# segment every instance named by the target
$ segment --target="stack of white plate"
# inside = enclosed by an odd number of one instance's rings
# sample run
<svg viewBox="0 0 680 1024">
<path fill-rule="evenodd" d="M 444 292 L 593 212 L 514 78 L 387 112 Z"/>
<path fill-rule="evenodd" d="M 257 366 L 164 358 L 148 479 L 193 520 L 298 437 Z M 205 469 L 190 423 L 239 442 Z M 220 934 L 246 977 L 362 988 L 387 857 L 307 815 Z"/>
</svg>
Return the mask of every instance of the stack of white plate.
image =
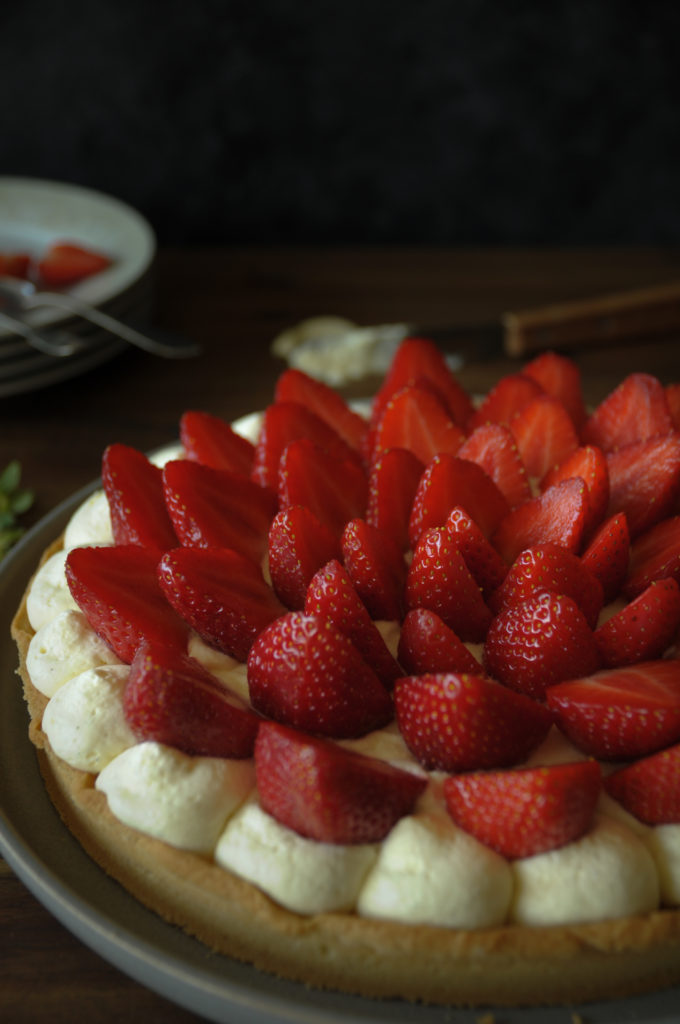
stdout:
<svg viewBox="0 0 680 1024">
<path fill-rule="evenodd" d="M 27 252 L 38 258 L 51 242 L 70 241 L 109 255 L 113 263 L 103 271 L 83 280 L 69 290 L 74 296 L 127 322 L 140 326 L 149 320 L 152 307 L 152 267 L 156 251 L 156 240 L 150 225 L 139 213 L 118 199 L 70 184 L 12 177 L 0 177 L 0 252 Z M 54 307 L 42 306 L 24 314 L 30 324 L 43 330 L 67 329 L 88 340 L 88 346 L 67 357 L 52 357 L 33 349 L 24 339 L 0 326 L 0 397 L 31 391 L 78 375 L 112 358 L 126 347 L 126 343 L 95 326 Z"/>
</svg>

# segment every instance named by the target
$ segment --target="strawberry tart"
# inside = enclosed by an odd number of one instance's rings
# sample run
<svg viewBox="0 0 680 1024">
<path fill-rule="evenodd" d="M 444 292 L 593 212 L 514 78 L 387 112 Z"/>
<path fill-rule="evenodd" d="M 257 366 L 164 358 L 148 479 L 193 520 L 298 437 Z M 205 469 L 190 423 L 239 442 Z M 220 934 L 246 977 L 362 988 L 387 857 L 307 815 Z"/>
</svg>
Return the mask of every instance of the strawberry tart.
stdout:
<svg viewBox="0 0 680 1024">
<path fill-rule="evenodd" d="M 102 487 L 82 504 L 37 568 L 13 624 L 34 741 L 47 787 L 65 822 L 92 856 L 142 902 L 218 951 L 289 979 L 360 995 L 454 1005 L 572 1003 L 645 991 L 680 982 L 680 450 L 680 389 L 641 372 L 628 376 L 587 415 L 577 365 L 556 353 L 541 354 L 473 404 L 432 342 L 411 337 L 401 344 L 380 389 L 362 415 L 328 386 L 293 368 L 282 373 L 268 408 L 233 425 L 205 412 L 189 411 L 181 418 L 180 445 L 157 460 L 115 442 L 103 455 Z"/>
</svg>

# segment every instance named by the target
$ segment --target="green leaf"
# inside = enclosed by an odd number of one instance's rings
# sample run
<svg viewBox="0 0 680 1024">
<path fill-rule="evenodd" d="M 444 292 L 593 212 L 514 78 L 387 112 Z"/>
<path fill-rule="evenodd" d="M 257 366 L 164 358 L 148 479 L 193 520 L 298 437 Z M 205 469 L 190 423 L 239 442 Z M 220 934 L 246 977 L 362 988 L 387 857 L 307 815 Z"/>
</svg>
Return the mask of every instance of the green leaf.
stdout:
<svg viewBox="0 0 680 1024">
<path fill-rule="evenodd" d="M 0 558 L 4 556 L 25 531 L 17 522 L 17 518 L 24 513 L 32 506 L 34 499 L 34 492 L 25 488 L 20 488 L 21 478 L 21 465 L 17 459 L 11 461 L 0 474 Z"/>
</svg>

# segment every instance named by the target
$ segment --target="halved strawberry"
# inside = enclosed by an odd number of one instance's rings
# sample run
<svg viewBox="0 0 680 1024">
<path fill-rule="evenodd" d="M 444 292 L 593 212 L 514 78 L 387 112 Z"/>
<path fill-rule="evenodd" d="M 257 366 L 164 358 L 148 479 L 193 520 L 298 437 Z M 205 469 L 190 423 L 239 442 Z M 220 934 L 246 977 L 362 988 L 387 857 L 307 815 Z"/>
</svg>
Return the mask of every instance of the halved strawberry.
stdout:
<svg viewBox="0 0 680 1024">
<path fill-rule="evenodd" d="M 307 732 L 337 738 L 357 737 L 386 725 L 393 718 L 392 702 L 389 693 L 349 639 L 325 617 L 290 611 L 263 630 L 253 644 L 248 657 L 248 681 L 252 706 L 267 717 Z"/>
<path fill-rule="evenodd" d="M 269 572 L 275 592 L 288 609 L 302 609 L 305 604 L 307 588 L 314 574 L 330 560 L 340 557 L 341 550 L 338 538 L 327 526 L 319 521 L 311 510 L 304 506 L 292 506 L 278 512 L 271 524 L 268 540 L 269 562 Z"/>
<path fill-rule="evenodd" d="M 343 562 L 353 585 L 372 618 L 387 620 L 400 619 L 403 612 L 403 590 L 406 573 L 406 566 L 402 552 L 387 536 L 361 518 L 354 518 L 347 523 L 341 539 Z"/>
<path fill-rule="evenodd" d="M 674 429 L 680 432 L 680 382 L 676 382 L 665 386 L 665 396 Z"/>
<path fill-rule="evenodd" d="M 451 534 L 463 557 L 468 568 L 480 587 L 485 599 L 499 588 L 506 576 L 508 567 L 477 524 L 463 508 L 456 507 L 451 510 L 444 526 Z"/>
<path fill-rule="evenodd" d="M 566 479 L 573 478 L 581 478 L 586 484 L 589 502 L 588 512 L 584 529 L 585 536 L 589 537 L 605 518 L 609 506 L 610 492 L 609 474 L 607 459 L 601 449 L 593 445 L 582 445 L 577 448 L 561 463 L 544 476 L 540 485 L 542 491 Z"/>
<path fill-rule="evenodd" d="M 674 516 L 657 524 L 634 540 L 630 550 L 629 574 L 623 588 L 625 595 L 631 598 L 643 592 L 649 584 L 655 580 L 671 577 L 680 583 L 680 516 Z"/>
<path fill-rule="evenodd" d="M 668 434 L 674 428 L 663 387 L 657 378 L 645 373 L 633 373 L 626 377 L 598 406 L 585 423 L 582 434 L 583 442 L 597 445 L 606 453 L 631 444 Z"/>
<path fill-rule="evenodd" d="M 351 447 L 359 451 L 368 428 L 368 423 L 348 405 L 340 394 L 328 385 L 296 368 L 289 368 L 280 375 L 276 384 L 274 396 L 275 402 L 295 402 L 304 406 L 325 421 Z"/>
<path fill-rule="evenodd" d="M 519 694 L 484 676 L 460 673 L 439 673 L 404 677 L 397 681 L 394 692 L 395 708 L 400 731 L 408 747 L 421 764 L 428 769 L 451 772 L 504 767 L 524 760 L 545 737 L 552 723 L 552 714 L 538 702 Z"/>
<path fill-rule="evenodd" d="M 416 491 L 425 466 L 412 452 L 401 448 L 394 448 L 386 451 L 377 458 L 371 469 L 368 487 L 368 499 L 365 520 L 386 535 L 402 550 L 406 550 L 409 544 L 408 533 L 408 523 Z"/>
<path fill-rule="evenodd" d="M 434 611 L 423 608 L 413 608 L 404 617 L 399 639 L 398 658 L 406 673 L 412 675 L 447 672 L 479 674 L 482 670 L 480 664 L 468 648 Z"/>
<path fill-rule="evenodd" d="M 644 662 L 631 666 L 603 670 L 587 677 L 559 683 L 547 689 L 547 703 L 555 715 L 558 726 L 576 746 L 591 756 L 604 760 L 632 759 L 652 753 L 680 739 L 680 660 L 669 659 Z"/>
<path fill-rule="evenodd" d="M 550 487 L 543 493 L 510 511 L 501 522 L 492 539 L 493 544 L 508 564 L 512 564 L 523 549 L 548 542 L 560 545 L 573 552 L 578 552 L 581 546 L 588 507 L 587 487 L 580 478 L 571 478 Z"/>
<path fill-rule="evenodd" d="M 188 638 L 188 626 L 168 604 L 159 586 L 157 576 L 158 553 L 150 549 L 134 545 L 73 548 L 67 555 L 65 569 L 67 582 L 72 596 L 96 633 L 106 641 L 121 661 L 130 664 L 143 638 L 153 640 L 170 647 L 184 649 Z"/>
<path fill-rule="evenodd" d="M 511 509 L 532 497 L 526 469 L 521 459 L 514 437 L 506 425 L 498 423 L 485 423 L 476 427 L 460 447 L 457 457 L 477 463 L 490 476 L 505 498 Z"/>
<path fill-rule="evenodd" d="M 412 811 L 427 782 L 425 777 L 342 747 L 328 740 L 312 737 L 275 722 L 262 722 L 255 748 L 256 781 L 261 807 L 285 826 L 306 837 L 321 842 L 339 844 L 375 843 L 383 839 L 400 818 Z"/>
<path fill-rule="evenodd" d="M 591 825 L 602 784 L 600 767 L 593 761 L 580 762 L 523 768 L 506 771 L 476 772 L 447 778 L 444 782 L 444 793 L 448 810 L 455 823 L 508 859 L 531 857 L 558 848 L 578 839 L 587 832 Z"/>
<path fill-rule="evenodd" d="M 481 425 L 490 422 L 508 425 L 517 413 L 534 398 L 543 393 L 543 389 L 534 379 L 521 373 L 513 373 L 503 377 L 488 393 L 468 423 L 468 430 L 472 431 Z"/>
<path fill-rule="evenodd" d="M 495 617 L 488 630 L 483 655 L 484 668 L 493 678 L 516 691 L 539 700 L 545 697 L 546 687 L 558 682 L 594 672 L 601 667 L 601 660 L 594 636 L 580 608 L 571 598 L 542 589 L 522 602 L 508 606 Z"/>
<path fill-rule="evenodd" d="M 36 270 L 42 287 L 51 288 L 68 287 L 85 278 L 100 272 L 111 265 L 112 259 L 106 254 L 79 243 L 67 241 L 55 241 L 49 245 L 38 262 Z"/>
<path fill-rule="evenodd" d="M 495 483 L 478 464 L 443 452 L 431 460 L 421 478 L 415 496 L 409 522 L 409 537 L 411 548 L 415 547 L 422 534 L 429 528 L 443 526 L 454 507 L 462 507 L 478 525 L 485 536 L 490 537 L 509 511 L 508 503 Z"/>
<path fill-rule="evenodd" d="M 680 588 L 673 578 L 654 581 L 635 599 L 601 625 L 594 634 L 604 666 L 611 667 L 626 665 L 660 658 L 672 643 L 680 629 Z"/>
<path fill-rule="evenodd" d="M 542 393 L 527 403 L 509 422 L 509 428 L 515 440 L 521 458 L 530 477 L 542 478 L 574 452 L 578 445 L 578 436 L 572 420 L 563 404 L 558 399 Z"/>
<path fill-rule="evenodd" d="M 600 581 L 603 591 L 603 603 L 607 604 L 617 597 L 628 574 L 630 553 L 630 537 L 626 518 L 623 513 L 616 513 L 604 522 L 589 542 L 581 557 L 584 566 Z"/>
<path fill-rule="evenodd" d="M 178 749 L 189 755 L 240 759 L 252 757 L 260 719 L 244 701 L 230 692 L 198 662 L 184 653 L 160 644 L 143 641 L 133 659 L 124 693 L 123 705 L 126 721 L 139 740 L 152 740 Z"/>
<path fill-rule="evenodd" d="M 351 640 L 365 660 L 387 688 L 391 690 L 396 679 L 403 674 L 401 667 L 390 652 L 382 636 L 356 591 L 347 571 L 336 559 L 331 559 L 313 576 L 307 589 L 304 605 L 305 613 L 326 617 Z"/>
<path fill-rule="evenodd" d="M 632 539 L 672 513 L 680 488 L 680 434 L 672 433 L 664 437 L 645 440 L 628 445 L 608 454 L 607 459 L 610 489 L 609 515 L 624 511 Z"/>
<path fill-rule="evenodd" d="M 251 441 L 237 433 L 228 422 L 216 416 L 203 411 L 189 410 L 184 413 L 180 420 L 180 438 L 186 458 L 217 469 L 229 471 L 248 476 L 252 473 L 255 451 L 255 446 Z"/>
<path fill-rule="evenodd" d="M 651 826 L 680 823 L 680 744 L 676 744 L 664 750 L 637 761 L 614 772 L 606 778 L 604 785 L 607 793 L 624 806 L 626 810 L 640 820 Z"/>
<path fill-rule="evenodd" d="M 546 393 L 558 399 L 566 408 L 577 431 L 581 430 L 586 418 L 586 414 L 582 391 L 580 367 L 571 359 L 552 351 L 546 351 L 537 356 L 522 368 L 522 373 L 536 381 Z"/>
<path fill-rule="evenodd" d="M 265 627 L 286 610 L 264 578 L 259 567 L 248 558 L 231 549 L 211 548 L 178 548 L 163 555 L 158 567 L 158 574 L 162 590 L 170 604 L 185 621 L 191 625 L 206 643 L 244 662 L 254 640 Z"/>
<path fill-rule="evenodd" d="M 455 455 L 465 436 L 461 428 L 455 423 L 442 401 L 430 388 L 413 385 L 403 388 L 390 399 L 382 414 L 373 434 L 372 462 L 388 449 L 403 448 L 410 451 L 425 465 L 440 451 Z"/>
<path fill-rule="evenodd" d="M 364 470 L 353 461 L 335 457 L 309 439 L 301 438 L 288 444 L 281 455 L 278 479 L 278 501 L 281 509 L 296 505 L 306 506 L 334 535 L 339 535 L 349 519 L 364 514 L 368 495 L 368 484 Z"/>
<path fill-rule="evenodd" d="M 159 553 L 177 545 L 177 537 L 165 505 L 161 470 L 148 459 L 142 452 L 123 444 L 112 444 L 105 449 L 102 460 L 102 480 L 110 512 L 114 543 L 124 545 L 130 544 L 148 547 Z"/>
<path fill-rule="evenodd" d="M 267 550 L 267 537 L 270 523 L 277 506 L 275 495 L 267 488 L 262 487 L 246 477 L 231 471 L 217 469 L 186 459 L 172 460 L 165 465 L 162 474 L 165 502 L 179 542 L 186 547 L 221 547 L 234 549 L 259 564 Z"/>
</svg>

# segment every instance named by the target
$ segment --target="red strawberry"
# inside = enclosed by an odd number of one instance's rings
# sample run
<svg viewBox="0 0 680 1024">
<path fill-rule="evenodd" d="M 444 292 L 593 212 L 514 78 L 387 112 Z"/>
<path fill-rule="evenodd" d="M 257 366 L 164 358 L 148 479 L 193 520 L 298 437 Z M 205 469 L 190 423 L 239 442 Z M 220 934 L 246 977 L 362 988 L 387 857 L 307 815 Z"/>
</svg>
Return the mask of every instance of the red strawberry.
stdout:
<svg viewBox="0 0 680 1024">
<path fill-rule="evenodd" d="M 139 545 L 149 547 L 158 553 L 177 546 L 177 539 L 164 502 L 161 470 L 140 451 L 122 444 L 112 444 L 104 452 L 102 462 L 102 479 L 110 512 L 114 542 L 123 545 Z"/>
<path fill-rule="evenodd" d="M 190 410 L 184 413 L 180 420 L 180 437 L 186 458 L 214 468 L 249 476 L 253 467 L 255 448 L 251 441 L 241 436 L 224 420 L 206 412 Z"/>
<path fill-rule="evenodd" d="M 391 539 L 393 543 L 403 550 L 408 549 L 408 523 L 415 494 L 425 466 L 413 453 L 405 449 L 395 448 L 386 451 L 380 455 L 372 466 L 369 479 L 366 521 Z"/>
<path fill-rule="evenodd" d="M 629 575 L 624 585 L 624 594 L 630 598 L 642 593 L 653 580 L 671 577 L 680 583 L 680 516 L 675 516 L 657 524 L 636 539 L 631 546 L 630 557 Z"/>
<path fill-rule="evenodd" d="M 569 596 L 581 609 L 590 627 L 595 628 L 603 602 L 602 586 L 578 556 L 555 544 L 546 543 L 533 546 L 523 551 L 514 562 L 501 585 L 489 599 L 489 606 L 496 612 L 513 604 L 518 604 L 542 589 Z"/>
<path fill-rule="evenodd" d="M 347 523 L 341 539 L 342 554 L 345 566 L 353 585 L 372 618 L 388 620 L 400 619 L 403 611 L 403 589 L 406 573 L 406 567 L 402 552 L 388 537 L 362 519 L 356 518 Z"/>
<path fill-rule="evenodd" d="M 239 759 L 252 757 L 260 718 L 240 698 L 233 694 L 195 660 L 184 653 L 160 644 L 144 642 L 139 647 L 132 663 L 124 694 L 124 713 L 128 724 L 139 740 L 152 740 L 178 749 L 190 755 Z"/>
<path fill-rule="evenodd" d="M 308 838 L 322 842 L 338 844 L 376 843 L 383 839 L 400 818 L 411 812 L 427 783 L 425 777 L 398 768 L 381 761 L 344 748 L 327 740 L 312 737 L 275 722 L 263 722 L 258 733 L 255 751 L 256 778 L 259 800 L 263 809 L 287 827 Z"/>
<path fill-rule="evenodd" d="M 445 526 L 452 536 L 462 555 L 468 568 L 480 587 L 486 598 L 500 587 L 509 569 L 496 550 L 487 539 L 480 528 L 462 507 L 454 507 L 446 520 Z"/>
<path fill-rule="evenodd" d="M 628 376 L 611 392 L 604 399 L 587 420 L 582 433 L 582 438 L 585 443 L 595 444 L 607 453 L 628 445 L 668 434 L 674 428 L 663 387 L 655 377 L 644 373 L 633 373 Z"/>
<path fill-rule="evenodd" d="M 305 505 L 334 535 L 339 535 L 348 520 L 365 512 L 368 490 L 367 479 L 363 469 L 351 460 L 336 458 L 308 439 L 300 439 L 290 443 L 282 454 L 279 467 L 278 489 L 279 507 L 286 508 L 295 505 Z"/>
<path fill-rule="evenodd" d="M 616 771 L 607 777 L 604 784 L 607 793 L 624 806 L 627 811 L 650 826 L 680 823 L 680 743 L 651 755 Z"/>
<path fill-rule="evenodd" d="M 56 241 L 49 245 L 37 264 L 37 275 L 42 288 L 63 288 L 68 287 L 87 277 L 99 273 L 111 265 L 112 259 L 107 255 L 82 244 L 65 241 Z"/>
<path fill-rule="evenodd" d="M 448 810 L 455 823 L 508 859 L 529 857 L 558 848 L 578 839 L 590 829 L 602 784 L 599 765 L 592 761 L 579 762 L 502 771 L 476 772 L 447 778 L 444 783 L 444 793 Z"/>
<path fill-rule="evenodd" d="M 272 521 L 269 533 L 269 572 L 275 592 L 287 608 L 300 610 L 304 607 L 307 588 L 314 574 L 331 559 L 338 558 L 341 552 L 339 539 L 305 506 L 292 506 L 280 511 Z"/>
<path fill-rule="evenodd" d="M 403 673 L 400 666 L 390 652 L 383 638 L 358 595 L 345 568 L 336 560 L 331 560 L 314 575 L 309 584 L 304 605 L 304 613 L 322 616 L 328 619 L 351 640 L 365 660 L 388 689 L 392 689 L 395 680 Z"/>
<path fill-rule="evenodd" d="M 428 769 L 451 772 L 502 767 L 524 760 L 545 737 L 552 723 L 552 714 L 540 704 L 481 675 L 450 673 L 406 676 L 396 682 L 394 696 L 397 719 L 404 740 L 416 758 Z"/>
<path fill-rule="evenodd" d="M 680 431 L 680 382 L 676 382 L 665 387 L 665 395 L 673 426 L 676 431 Z"/>
<path fill-rule="evenodd" d="M 143 638 L 171 647 L 185 648 L 188 636 L 188 628 L 167 602 L 158 584 L 157 573 L 158 554 L 150 549 L 132 545 L 121 545 L 110 547 L 87 547 L 71 549 L 66 560 L 66 577 L 71 594 L 95 632 L 107 642 L 121 661 L 130 664 Z"/>
<path fill-rule="evenodd" d="M 520 456 L 530 477 L 542 478 L 574 452 L 578 445 L 578 437 L 572 421 L 566 409 L 559 400 L 546 394 L 541 394 L 525 405 L 509 423 L 509 428 L 516 442 Z"/>
<path fill-rule="evenodd" d="M 489 628 L 484 647 L 483 664 L 489 675 L 514 690 L 540 700 L 545 697 L 546 687 L 563 680 L 594 672 L 602 665 L 593 633 L 578 605 L 569 597 L 542 590 L 519 604 L 512 604 L 499 613 Z"/>
<path fill-rule="evenodd" d="M 179 548 L 164 554 L 158 568 L 161 587 L 167 599 L 185 621 L 191 625 L 206 643 L 244 662 L 254 639 L 270 622 L 286 610 L 264 579 L 260 568 L 249 559 L 230 549 L 208 548 Z"/>
<path fill-rule="evenodd" d="M 560 729 L 585 753 L 603 760 L 631 759 L 647 755 L 680 739 L 680 660 L 655 660 L 621 668 L 606 669 L 586 677 L 560 683 L 547 689 L 547 703 L 554 713 Z"/>
<path fill-rule="evenodd" d="M 654 582 L 628 605 L 601 625 L 595 632 L 595 638 L 605 666 L 612 667 L 659 659 L 672 643 L 680 628 L 680 588 L 674 579 L 668 578 Z"/>
<path fill-rule="evenodd" d="M 631 537 L 636 537 L 672 513 L 680 488 L 680 434 L 673 433 L 663 437 L 634 443 L 609 454 L 607 460 L 610 483 L 609 514 L 625 512 Z"/>
<path fill-rule="evenodd" d="M 399 661 L 409 675 L 448 672 L 479 674 L 482 668 L 469 649 L 436 613 L 424 608 L 415 608 L 407 613 L 403 621 L 399 639 L 398 656 Z"/>
<path fill-rule="evenodd" d="M 522 373 L 536 381 L 546 393 L 561 401 L 567 410 L 577 431 L 581 430 L 586 418 L 585 407 L 582 392 L 580 369 L 573 360 L 551 351 L 547 351 L 540 354 L 522 368 Z"/>
<path fill-rule="evenodd" d="M 165 500 L 176 534 L 181 544 L 188 547 L 221 547 L 234 549 L 259 564 L 267 550 L 267 536 L 271 519 L 276 510 L 276 498 L 269 489 L 261 487 L 248 478 L 230 471 L 216 469 L 185 459 L 167 462 L 162 474 Z"/>
<path fill-rule="evenodd" d="M 514 438 L 508 427 L 499 423 L 485 423 L 478 426 L 463 443 L 458 452 L 458 457 L 477 463 L 490 476 L 512 509 L 532 497 L 531 490 L 525 467 L 522 461 Z"/>
<path fill-rule="evenodd" d="M 533 399 L 544 392 L 541 386 L 532 378 L 520 373 L 504 376 L 487 395 L 469 422 L 467 430 L 473 430 L 488 422 L 500 423 L 507 426 L 515 415 Z"/>
<path fill-rule="evenodd" d="M 464 439 L 464 433 L 451 417 L 443 402 L 430 388 L 412 385 L 404 388 L 392 397 L 385 408 L 375 429 L 373 437 L 373 460 L 390 448 L 403 448 L 412 452 L 422 463 L 427 464 L 440 451 L 454 455 Z"/>
<path fill-rule="evenodd" d="M 509 507 L 506 500 L 494 482 L 480 466 L 473 462 L 443 452 L 432 459 L 422 476 L 417 489 L 409 522 L 409 539 L 413 549 L 422 535 L 428 528 L 443 526 L 454 507 L 462 507 L 478 525 L 485 536 L 489 537 L 508 513 Z"/>
<path fill-rule="evenodd" d="M 493 615 L 485 602 L 478 584 L 468 568 L 455 540 L 445 527 L 437 527 L 426 530 L 418 542 L 407 574 L 405 592 L 407 609 L 424 608 L 433 611 L 465 642 L 483 642 Z"/>
<path fill-rule="evenodd" d="M 339 393 L 323 382 L 295 368 L 289 368 L 279 376 L 275 389 L 275 402 L 295 402 L 306 407 L 327 423 L 352 448 L 360 450 L 365 435 L 368 429 L 368 424 L 359 414 L 352 410 Z"/>
<path fill-rule="evenodd" d="M 577 478 L 562 481 L 524 504 L 512 510 L 501 522 L 492 539 L 493 544 L 507 563 L 511 564 L 525 548 L 548 542 L 560 545 L 573 552 L 577 552 L 581 546 L 588 505 L 587 490 L 582 480 Z"/>
<path fill-rule="evenodd" d="M 357 737 L 386 725 L 392 718 L 392 701 L 386 689 L 349 639 L 325 617 L 290 611 L 263 630 L 252 645 L 248 659 L 248 681 L 252 706 L 267 717 L 307 732 L 337 738 Z"/>
<path fill-rule="evenodd" d="M 581 478 L 586 485 L 588 496 L 588 512 L 584 529 L 585 536 L 589 537 L 605 518 L 609 505 L 610 489 L 608 465 L 606 457 L 600 449 L 593 445 L 585 445 L 577 448 L 560 464 L 544 476 L 541 482 L 541 490 L 545 490 L 549 487 L 569 478 Z"/>
<path fill-rule="evenodd" d="M 610 517 L 604 522 L 590 541 L 581 558 L 584 565 L 601 583 L 603 590 L 603 603 L 606 604 L 612 601 L 619 593 L 628 573 L 630 550 L 630 537 L 626 517 L 622 512 Z"/>
</svg>

